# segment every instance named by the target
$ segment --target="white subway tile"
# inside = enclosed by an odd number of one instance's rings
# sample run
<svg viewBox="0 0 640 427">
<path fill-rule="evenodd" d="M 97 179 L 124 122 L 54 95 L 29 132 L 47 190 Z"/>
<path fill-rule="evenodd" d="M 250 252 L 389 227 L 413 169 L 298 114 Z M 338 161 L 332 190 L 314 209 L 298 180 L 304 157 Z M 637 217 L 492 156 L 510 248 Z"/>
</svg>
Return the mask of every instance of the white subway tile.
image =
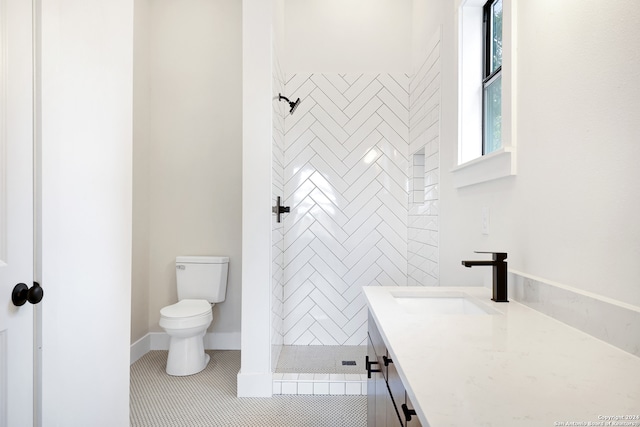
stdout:
<svg viewBox="0 0 640 427">
<path fill-rule="evenodd" d="M 362 382 L 346 382 L 345 394 L 350 395 L 360 395 L 362 390 L 361 383 Z"/>
<path fill-rule="evenodd" d="M 329 394 L 334 395 L 344 395 L 345 393 L 345 382 L 343 381 L 341 382 L 333 382 L 329 383 Z"/>
<path fill-rule="evenodd" d="M 313 387 L 314 383 L 310 382 L 300 382 L 298 383 L 297 394 L 300 395 L 312 395 L 313 393 Z"/>
<path fill-rule="evenodd" d="M 314 382 L 313 385 L 313 394 L 316 395 L 328 395 L 329 393 L 329 383 L 327 382 Z"/>
<path fill-rule="evenodd" d="M 295 395 L 298 393 L 297 386 L 297 382 L 282 382 L 282 394 L 285 395 Z"/>
</svg>

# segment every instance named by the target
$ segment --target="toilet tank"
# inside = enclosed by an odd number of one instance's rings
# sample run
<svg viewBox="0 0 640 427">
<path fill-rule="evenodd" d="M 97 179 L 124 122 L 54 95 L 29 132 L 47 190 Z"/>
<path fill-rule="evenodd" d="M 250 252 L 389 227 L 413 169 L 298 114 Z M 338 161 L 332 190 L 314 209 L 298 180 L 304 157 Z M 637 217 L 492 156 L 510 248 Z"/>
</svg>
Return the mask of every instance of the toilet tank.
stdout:
<svg viewBox="0 0 640 427">
<path fill-rule="evenodd" d="M 226 294 L 229 258 L 217 256 L 180 256 L 176 258 L 176 272 L 178 299 L 204 299 L 212 303 L 218 303 L 225 300 Z"/>
</svg>

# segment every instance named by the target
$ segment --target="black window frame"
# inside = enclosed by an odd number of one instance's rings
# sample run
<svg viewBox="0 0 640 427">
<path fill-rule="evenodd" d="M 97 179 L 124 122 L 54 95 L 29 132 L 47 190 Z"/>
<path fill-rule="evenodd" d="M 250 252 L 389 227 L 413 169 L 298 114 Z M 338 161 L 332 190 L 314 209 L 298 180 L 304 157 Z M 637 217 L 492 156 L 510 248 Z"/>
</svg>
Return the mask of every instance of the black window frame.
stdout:
<svg viewBox="0 0 640 427">
<path fill-rule="evenodd" d="M 482 96 L 482 157 L 486 154 L 486 148 L 487 144 L 486 137 L 486 89 L 496 78 L 501 77 L 502 71 L 502 62 L 495 70 L 491 71 L 492 59 L 491 57 L 492 53 L 491 45 L 492 47 L 492 6 L 500 0 L 488 0 L 483 7 L 483 52 Z"/>
</svg>

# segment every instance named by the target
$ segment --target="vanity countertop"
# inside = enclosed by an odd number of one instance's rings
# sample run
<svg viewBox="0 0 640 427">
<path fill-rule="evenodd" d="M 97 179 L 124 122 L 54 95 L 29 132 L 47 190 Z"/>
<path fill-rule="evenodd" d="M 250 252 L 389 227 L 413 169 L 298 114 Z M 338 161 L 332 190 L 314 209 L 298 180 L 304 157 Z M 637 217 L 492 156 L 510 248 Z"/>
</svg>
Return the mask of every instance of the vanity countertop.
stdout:
<svg viewBox="0 0 640 427">
<path fill-rule="evenodd" d="M 628 353 L 514 301 L 507 303 L 491 302 L 490 290 L 482 287 L 365 287 L 364 292 L 369 307 L 412 402 L 423 425 L 432 427 L 469 426 L 513 427 L 518 426 L 640 426 L 640 358 Z M 466 294 L 477 303 L 494 309 L 491 315 L 440 315 L 408 310 L 393 297 L 404 293 L 411 295 L 445 293 L 455 291 Z"/>
</svg>

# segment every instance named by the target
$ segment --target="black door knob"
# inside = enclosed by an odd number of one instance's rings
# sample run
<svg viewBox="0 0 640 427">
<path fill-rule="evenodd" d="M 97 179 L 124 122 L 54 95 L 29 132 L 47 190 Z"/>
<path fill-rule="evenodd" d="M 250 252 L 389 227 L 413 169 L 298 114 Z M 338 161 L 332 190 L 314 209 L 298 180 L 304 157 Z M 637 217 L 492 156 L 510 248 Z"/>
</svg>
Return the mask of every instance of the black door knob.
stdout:
<svg viewBox="0 0 640 427">
<path fill-rule="evenodd" d="M 43 295 L 43 290 L 39 283 L 37 282 L 33 282 L 33 286 L 28 290 L 27 299 L 31 304 L 37 304 L 42 301 Z"/>
<path fill-rule="evenodd" d="M 14 288 L 12 292 L 12 301 L 15 306 L 20 306 L 24 305 L 27 301 L 33 304 L 38 304 L 42 300 L 43 296 L 43 290 L 38 282 L 33 282 L 33 286 L 29 289 L 26 284 L 22 283 L 17 284 Z"/>
</svg>

